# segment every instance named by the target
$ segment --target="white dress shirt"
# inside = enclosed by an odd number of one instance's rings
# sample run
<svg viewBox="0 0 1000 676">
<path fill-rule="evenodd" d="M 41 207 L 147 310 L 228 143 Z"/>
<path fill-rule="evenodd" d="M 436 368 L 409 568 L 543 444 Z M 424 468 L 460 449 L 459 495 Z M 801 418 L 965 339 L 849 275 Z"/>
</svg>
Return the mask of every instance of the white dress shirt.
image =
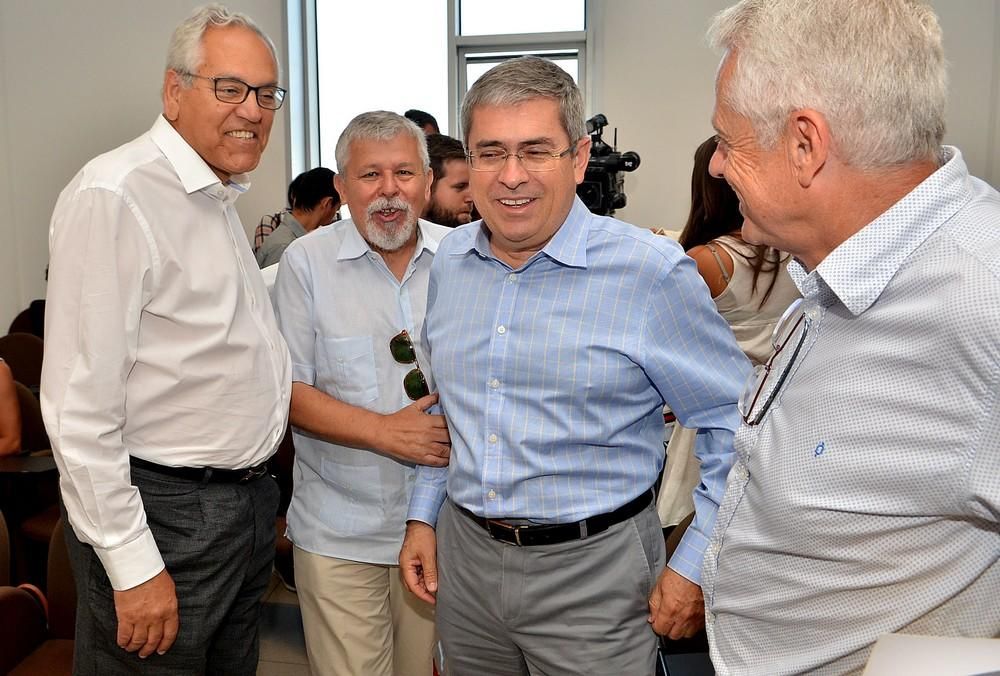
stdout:
<svg viewBox="0 0 1000 676">
<path fill-rule="evenodd" d="M 452 230 L 419 220 L 420 241 L 400 283 L 379 254 L 372 251 L 350 219 L 317 230 L 291 243 L 281 259 L 274 295 L 280 327 L 288 343 L 293 363 L 293 380 L 308 384 L 343 402 L 383 414 L 393 413 L 412 403 L 403 390 L 403 378 L 413 366 L 395 362 L 389 350 L 390 338 L 407 329 L 432 392 L 433 384 L 421 342 L 430 266 L 439 240 Z M 396 564 L 404 532 L 407 507 L 414 483 L 414 465 L 380 453 L 331 443 L 293 427 L 295 447 L 295 487 L 288 513 L 288 537 L 301 549 L 320 555 L 373 564 Z"/>
<path fill-rule="evenodd" d="M 286 345 L 278 331 L 265 287 L 233 203 L 247 187 L 246 176 L 234 176 L 226 186 L 163 117 L 159 117 L 148 133 L 89 162 L 60 194 L 50 226 L 50 273 L 47 296 L 45 353 L 41 389 L 43 414 L 61 476 L 61 488 L 70 521 L 79 538 L 95 548 L 115 589 L 128 589 L 154 576 L 165 567 L 147 523 L 141 497 L 130 481 L 129 455 L 169 466 L 240 468 L 263 463 L 278 446 L 286 425 L 290 388 L 290 362 Z"/>
</svg>

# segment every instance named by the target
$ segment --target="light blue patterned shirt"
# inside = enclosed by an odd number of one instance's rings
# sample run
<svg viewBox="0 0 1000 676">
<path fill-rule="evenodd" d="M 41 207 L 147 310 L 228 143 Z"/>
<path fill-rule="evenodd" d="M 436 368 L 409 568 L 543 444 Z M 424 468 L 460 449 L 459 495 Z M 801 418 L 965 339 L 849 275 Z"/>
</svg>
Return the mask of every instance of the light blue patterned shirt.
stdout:
<svg viewBox="0 0 1000 676">
<path fill-rule="evenodd" d="M 516 271 L 495 257 L 480 221 L 461 227 L 443 240 L 432 265 L 425 332 L 432 365 L 453 442 L 449 469 L 419 468 L 408 518 L 434 524 L 446 493 L 462 507 L 487 518 L 528 519 L 542 523 L 572 522 L 616 509 L 651 488 L 663 464 L 663 404 L 667 403 L 684 425 L 700 429 L 695 449 L 704 483 L 696 490 L 696 519 L 669 565 L 696 583 L 700 578 L 701 559 L 731 463 L 733 431 L 740 420 L 734 404 L 750 367 L 726 323 L 721 319 L 695 266 L 676 243 L 615 219 L 595 216 L 577 199 L 563 225 L 543 249 Z"/>
<path fill-rule="evenodd" d="M 838 674 L 860 671 L 876 638 L 888 632 L 993 637 L 1000 634 L 1000 373 L 1000 194 L 969 174 L 958 150 L 945 148 L 943 166 L 893 206 L 830 253 L 810 274 L 794 262 L 789 268 L 805 299 L 805 333 L 795 363 L 786 364 L 794 350 L 783 349 L 775 371 L 789 374 L 758 427 L 742 426 L 736 437 L 737 456 L 705 562 L 704 587 L 712 660 L 719 675 Z"/>
<path fill-rule="evenodd" d="M 426 362 L 420 341 L 430 266 L 440 238 L 451 230 L 422 220 L 418 222 L 420 237 L 414 254 L 400 282 L 361 236 L 352 220 L 344 220 L 317 230 L 291 243 L 280 261 L 274 295 L 279 327 L 291 352 L 292 380 L 305 383 L 343 402 L 383 414 L 393 413 L 412 403 L 403 390 L 403 377 L 413 366 L 396 363 L 389 350 L 389 340 L 405 328 L 413 338 L 421 366 Z M 294 490 L 288 513 L 288 537 L 301 549 L 320 555 L 376 564 L 396 564 L 405 526 L 405 517 L 414 479 L 414 465 L 375 451 L 337 445 L 293 427 L 295 451 Z"/>
</svg>

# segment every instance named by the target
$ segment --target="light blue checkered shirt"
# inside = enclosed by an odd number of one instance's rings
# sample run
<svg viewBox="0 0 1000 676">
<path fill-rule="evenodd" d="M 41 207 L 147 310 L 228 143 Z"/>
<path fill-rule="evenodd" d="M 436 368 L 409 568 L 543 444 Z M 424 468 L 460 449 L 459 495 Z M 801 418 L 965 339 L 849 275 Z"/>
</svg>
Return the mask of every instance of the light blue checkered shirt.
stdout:
<svg viewBox="0 0 1000 676">
<path fill-rule="evenodd" d="M 779 392 L 758 426 L 740 428 L 736 438 L 737 457 L 705 562 L 704 587 L 712 660 L 719 675 L 838 674 L 860 672 L 877 637 L 889 633 L 996 637 L 1000 631 L 1000 298 L 1000 193 L 970 175 L 957 149 L 945 148 L 943 166 L 893 206 L 830 253 L 810 274 L 795 262 L 788 267 L 803 295 L 808 324 L 800 350 Z M 775 370 L 781 373 L 789 351 L 784 350 Z"/>
<path fill-rule="evenodd" d="M 449 469 L 419 468 L 409 518 L 433 524 L 446 493 L 460 506 L 486 518 L 527 519 L 543 523 L 571 522 L 617 509 L 651 487 L 663 464 L 663 406 L 666 401 L 684 425 L 701 430 L 695 448 L 704 482 L 695 493 L 697 517 L 669 565 L 691 580 L 700 581 L 701 560 L 731 463 L 733 432 L 739 420 L 735 403 L 750 366 L 718 313 L 692 260 L 672 241 L 614 219 L 593 216 L 577 198 L 564 224 L 542 250 L 516 271 L 495 258 L 479 221 L 460 228 L 443 240 L 432 266 L 425 331 L 433 370 L 453 441 Z"/>
</svg>

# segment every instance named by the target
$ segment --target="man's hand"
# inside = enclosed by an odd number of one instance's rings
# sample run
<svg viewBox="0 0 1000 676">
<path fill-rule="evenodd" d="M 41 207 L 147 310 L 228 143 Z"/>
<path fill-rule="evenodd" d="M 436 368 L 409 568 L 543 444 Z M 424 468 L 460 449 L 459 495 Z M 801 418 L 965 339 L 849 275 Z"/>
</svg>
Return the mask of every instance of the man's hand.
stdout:
<svg viewBox="0 0 1000 676">
<path fill-rule="evenodd" d="M 131 589 L 113 592 L 118 623 L 117 644 L 129 652 L 139 651 L 139 658 L 146 658 L 154 652 L 164 654 L 174 644 L 179 626 L 178 606 L 174 582 L 167 571 L 163 570 L 151 579 Z"/>
<path fill-rule="evenodd" d="M 415 521 L 409 521 L 399 556 L 400 566 L 405 584 L 414 595 L 432 605 L 436 603 L 435 595 L 437 590 L 436 534 L 434 529 L 426 523 Z"/>
<path fill-rule="evenodd" d="M 424 412 L 438 401 L 438 396 L 435 392 L 392 414 L 382 416 L 378 434 L 376 448 L 403 460 L 436 467 L 447 466 L 450 454 L 450 436 L 444 416 L 428 414 Z"/>
<path fill-rule="evenodd" d="M 650 614 L 648 619 L 656 633 L 673 640 L 692 637 L 704 627 L 705 615 L 703 593 L 701 587 L 685 578 L 666 566 L 650 596 L 649 602 Z"/>
</svg>

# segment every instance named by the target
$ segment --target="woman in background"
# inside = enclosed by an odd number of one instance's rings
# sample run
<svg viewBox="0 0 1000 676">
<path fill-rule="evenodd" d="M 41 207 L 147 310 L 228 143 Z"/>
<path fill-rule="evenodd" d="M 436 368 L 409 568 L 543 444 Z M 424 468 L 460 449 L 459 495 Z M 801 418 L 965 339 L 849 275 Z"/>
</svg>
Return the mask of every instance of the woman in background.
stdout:
<svg viewBox="0 0 1000 676">
<path fill-rule="evenodd" d="M 705 279 L 719 312 L 732 328 L 738 344 L 755 365 L 765 362 L 773 350 L 769 341 L 773 329 L 785 310 L 800 294 L 787 273 L 788 255 L 766 246 L 746 243 L 740 233 L 743 221 L 737 196 L 726 182 L 709 174 L 708 167 L 717 145 L 714 135 L 697 148 L 692 179 L 692 206 L 687 222 L 678 240 L 690 257 L 696 261 L 700 275 Z"/>
<path fill-rule="evenodd" d="M 717 139 L 713 136 L 699 146 L 695 154 L 692 178 L 692 202 L 688 220 L 678 240 L 689 256 L 695 260 L 700 274 L 706 282 L 720 314 L 730 325 L 738 344 L 754 365 L 766 362 L 773 350 L 770 340 L 774 328 L 786 309 L 800 294 L 787 272 L 788 255 L 766 246 L 746 243 L 741 236 L 743 217 L 739 210 L 739 199 L 728 183 L 709 174 L 709 164 L 717 146 Z M 667 449 L 667 457 L 657 508 L 665 533 L 693 511 L 692 491 L 699 481 L 698 463 L 692 455 L 696 431 L 675 423 Z"/>
</svg>

